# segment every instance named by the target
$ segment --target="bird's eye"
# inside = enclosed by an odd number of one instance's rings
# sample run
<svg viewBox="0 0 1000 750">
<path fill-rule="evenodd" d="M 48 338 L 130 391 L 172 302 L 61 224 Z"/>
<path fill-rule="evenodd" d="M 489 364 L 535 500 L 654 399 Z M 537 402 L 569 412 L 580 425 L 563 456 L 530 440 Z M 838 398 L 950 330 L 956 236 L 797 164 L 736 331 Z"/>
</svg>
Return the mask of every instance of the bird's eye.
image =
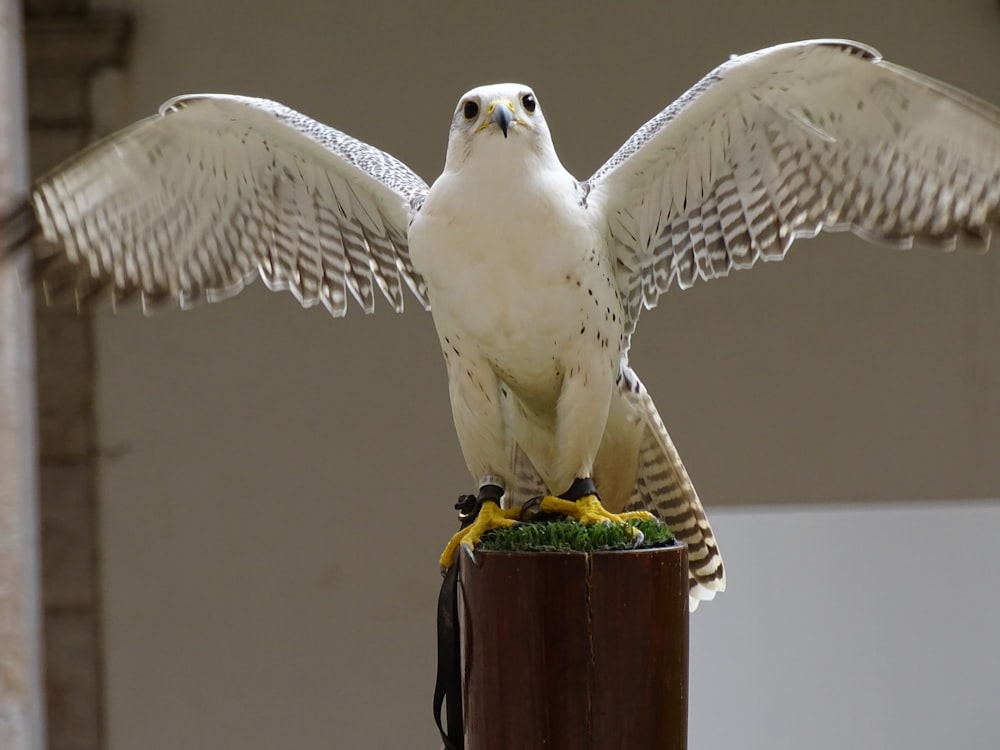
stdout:
<svg viewBox="0 0 1000 750">
<path fill-rule="evenodd" d="M 522 96 L 521 102 L 526 111 L 530 113 L 536 111 L 537 103 L 534 96 L 531 94 L 526 94 Z"/>
<path fill-rule="evenodd" d="M 479 110 L 479 105 L 475 101 L 469 100 L 464 103 L 462 110 L 464 115 L 467 120 L 471 120 L 477 117 Z"/>
</svg>

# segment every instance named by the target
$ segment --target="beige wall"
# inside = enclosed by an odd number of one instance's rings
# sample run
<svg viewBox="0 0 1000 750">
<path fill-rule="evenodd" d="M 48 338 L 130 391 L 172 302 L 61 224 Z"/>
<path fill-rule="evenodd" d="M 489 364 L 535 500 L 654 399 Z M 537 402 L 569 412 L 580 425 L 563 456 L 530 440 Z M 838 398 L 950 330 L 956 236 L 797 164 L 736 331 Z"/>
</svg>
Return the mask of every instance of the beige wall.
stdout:
<svg viewBox="0 0 1000 750">
<path fill-rule="evenodd" d="M 417 311 L 338 320 L 257 288 L 224 305 L 149 320 L 133 312 L 98 320 L 103 523 L 110 740 L 112 749 L 435 746 L 429 716 L 437 552 L 453 528 L 452 496 L 471 489 L 451 427 L 444 374 L 429 315 Z M 520 79 L 536 88 L 566 167 L 585 178 L 640 124 L 729 54 L 797 38 L 840 35 L 870 42 L 891 58 L 1000 102 L 1000 10 L 987 0 L 819 4 L 738 2 L 548 5 L 519 0 L 502 3 L 301 3 L 134 0 L 114 3 L 136 14 L 135 56 L 128 75 L 100 87 L 103 122 L 118 125 L 148 113 L 169 95 L 209 89 L 274 97 L 393 152 L 429 179 L 441 168 L 451 107 L 464 90 L 483 81 Z M 709 508 L 738 503 L 1000 497 L 1000 256 L 900 254 L 839 237 L 797 245 L 788 261 L 668 296 L 641 323 L 633 361 L 655 398 Z"/>
</svg>

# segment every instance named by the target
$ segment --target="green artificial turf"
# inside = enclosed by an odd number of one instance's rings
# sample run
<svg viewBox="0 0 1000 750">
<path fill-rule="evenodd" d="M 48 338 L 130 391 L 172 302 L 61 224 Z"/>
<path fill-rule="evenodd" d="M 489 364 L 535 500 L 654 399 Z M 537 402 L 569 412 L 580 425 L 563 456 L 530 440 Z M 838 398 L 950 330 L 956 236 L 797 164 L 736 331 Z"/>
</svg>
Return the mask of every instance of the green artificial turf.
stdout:
<svg viewBox="0 0 1000 750">
<path fill-rule="evenodd" d="M 676 543 L 667 526 L 655 520 L 632 520 L 623 525 L 606 525 L 600 524 L 584 525 L 575 520 L 534 521 L 507 528 L 495 529 L 484 534 L 477 548 L 484 550 L 511 551 L 545 551 L 554 552 L 577 551 L 582 552 L 639 549 L 671 546 Z M 643 542 L 636 548 L 633 526 L 643 533 Z"/>
</svg>

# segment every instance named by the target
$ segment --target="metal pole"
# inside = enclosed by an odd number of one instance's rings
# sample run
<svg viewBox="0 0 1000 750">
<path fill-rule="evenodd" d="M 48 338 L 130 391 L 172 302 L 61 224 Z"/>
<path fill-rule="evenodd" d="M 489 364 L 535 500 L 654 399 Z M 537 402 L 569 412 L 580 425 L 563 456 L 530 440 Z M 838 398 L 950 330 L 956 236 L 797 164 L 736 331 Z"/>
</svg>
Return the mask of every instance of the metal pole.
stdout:
<svg viewBox="0 0 1000 750">
<path fill-rule="evenodd" d="M 7 263 L 0 267 L 0 748 L 7 750 L 43 750 L 45 740 L 42 674 L 37 488 L 37 445 L 35 409 L 33 327 L 33 305 L 31 295 L 19 289 L 16 264 Z M 14 195 L 24 188 L 27 169 L 24 76 L 20 6 L 16 0 L 0 0 L 0 211 L 10 207 Z"/>
</svg>

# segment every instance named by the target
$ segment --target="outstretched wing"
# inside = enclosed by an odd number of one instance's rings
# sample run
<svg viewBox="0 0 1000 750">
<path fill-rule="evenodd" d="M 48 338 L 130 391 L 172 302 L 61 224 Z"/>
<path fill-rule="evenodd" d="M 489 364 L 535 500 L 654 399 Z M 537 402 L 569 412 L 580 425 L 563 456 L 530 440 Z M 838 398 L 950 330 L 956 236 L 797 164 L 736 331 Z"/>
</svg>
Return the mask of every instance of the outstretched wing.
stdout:
<svg viewBox="0 0 1000 750">
<path fill-rule="evenodd" d="M 1000 221 L 1000 109 L 959 90 L 883 60 L 876 51 L 850 41 L 820 40 L 782 45 L 734 58 L 719 67 L 636 132 L 590 180 L 589 204 L 605 221 L 632 332 L 642 306 L 650 308 L 674 281 L 682 288 L 752 266 L 758 259 L 781 260 L 795 237 L 813 237 L 821 230 L 850 230 L 865 238 L 909 248 L 915 239 L 953 248 L 958 238 L 985 247 Z"/>
<path fill-rule="evenodd" d="M 376 285 L 397 312 L 403 308 L 403 285 L 408 286 L 425 308 L 429 306 L 423 281 L 410 262 L 407 241 L 408 222 L 428 190 L 426 183 L 396 158 L 273 101 L 228 95 L 192 95 L 165 102 L 160 112 L 92 145 L 38 180 L 22 203 L 0 219 L 0 257 L 34 243 L 36 272 L 48 298 L 73 294 L 79 306 L 105 295 L 116 305 L 140 296 L 144 309 L 174 304 L 181 307 L 228 298 L 259 275 L 270 289 L 290 289 L 305 307 L 321 303 L 336 317 L 345 314 L 349 292 L 367 313 L 374 309 Z"/>
</svg>

